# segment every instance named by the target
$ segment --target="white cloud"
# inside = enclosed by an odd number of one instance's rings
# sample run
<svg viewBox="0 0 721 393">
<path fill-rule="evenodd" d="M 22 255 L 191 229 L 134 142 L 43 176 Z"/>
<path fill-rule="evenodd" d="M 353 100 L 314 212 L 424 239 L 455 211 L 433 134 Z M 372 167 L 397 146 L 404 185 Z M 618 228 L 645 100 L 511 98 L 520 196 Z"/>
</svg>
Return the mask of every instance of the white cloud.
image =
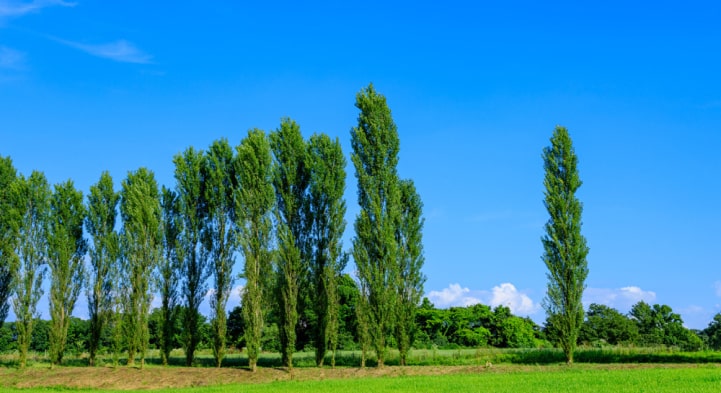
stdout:
<svg viewBox="0 0 721 393">
<path fill-rule="evenodd" d="M 16 70 L 20 70 L 24 68 L 25 62 L 25 54 L 21 52 L 15 50 L 4 46 L 0 46 L 0 68 L 5 69 Z"/>
<path fill-rule="evenodd" d="M 518 291 L 514 285 L 510 283 L 503 283 L 492 288 L 492 296 L 489 304 L 494 307 L 501 305 L 505 306 L 511 309 L 511 312 L 516 315 L 527 315 L 535 313 L 539 309 L 538 305 L 533 302 L 531 298 L 527 295 Z"/>
<path fill-rule="evenodd" d="M 53 6 L 74 7 L 77 3 L 58 0 L 38 0 L 27 2 L 0 0 L 0 18 L 9 17 L 18 17 L 41 10 L 41 9 Z"/>
<path fill-rule="evenodd" d="M 151 63 L 152 57 L 139 49 L 133 44 L 125 40 L 120 40 L 113 42 L 101 44 L 85 44 L 66 40 L 56 39 L 60 43 L 82 51 L 94 56 L 108 59 L 119 62 L 143 64 Z"/>
<path fill-rule="evenodd" d="M 450 286 L 439 291 L 430 291 L 427 295 L 428 298 L 436 307 L 443 308 L 454 306 L 467 306 L 480 303 L 486 304 L 492 307 L 502 305 L 510 308 L 512 313 L 516 315 L 527 315 L 536 313 L 540 307 L 526 294 L 518 291 L 516 287 L 510 283 L 503 283 L 494 287 L 491 291 L 479 290 L 472 290 L 457 283 L 448 285 Z"/>
<path fill-rule="evenodd" d="M 716 281 L 714 284 L 715 292 L 716 296 L 721 297 L 721 281 Z"/>
<path fill-rule="evenodd" d="M 635 304 L 641 301 L 648 303 L 652 303 L 656 298 L 656 293 L 652 291 L 646 291 L 636 286 L 628 286 L 621 288 L 587 288 L 584 294 L 583 303 L 586 305 L 593 303 L 601 304 L 618 309 L 621 311 L 627 311 Z"/>
<path fill-rule="evenodd" d="M 467 306 L 479 303 L 481 303 L 481 299 L 471 296 L 470 295 L 470 289 L 461 287 L 457 282 L 456 284 L 450 284 L 448 288 L 445 288 L 440 291 L 430 291 L 427 295 L 428 299 L 435 305 L 438 307 L 443 308 L 455 306 Z"/>
</svg>

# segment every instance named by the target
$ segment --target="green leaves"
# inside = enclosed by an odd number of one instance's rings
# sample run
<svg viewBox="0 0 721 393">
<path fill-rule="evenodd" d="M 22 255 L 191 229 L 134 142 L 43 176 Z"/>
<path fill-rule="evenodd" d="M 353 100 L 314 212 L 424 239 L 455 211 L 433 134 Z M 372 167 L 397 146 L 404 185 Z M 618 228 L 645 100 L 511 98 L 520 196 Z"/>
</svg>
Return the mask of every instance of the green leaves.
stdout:
<svg viewBox="0 0 721 393">
<path fill-rule="evenodd" d="M 120 211 L 123 219 L 123 229 L 122 236 L 123 250 L 122 281 L 126 287 L 123 291 L 125 298 L 124 308 L 125 324 L 124 324 L 128 349 L 128 364 L 133 364 L 135 355 L 139 353 L 142 367 L 148 344 L 148 317 L 151 298 L 150 285 L 150 274 L 160 259 L 162 242 L 160 201 L 158 186 L 153 173 L 144 167 L 130 173 L 122 183 Z"/>
<path fill-rule="evenodd" d="M 107 171 L 102 173 L 98 182 L 90 187 L 90 192 L 87 203 L 87 216 L 85 222 L 86 228 L 92 243 L 90 249 L 90 267 L 87 292 L 90 323 L 89 345 L 89 365 L 95 365 L 95 357 L 100 345 L 101 335 L 112 309 L 113 301 L 113 291 L 120 286 L 115 284 L 119 271 L 118 260 L 120 253 L 119 237 L 115 229 L 117 214 L 117 208 L 120 195 L 114 191 L 112 178 Z"/>
<path fill-rule="evenodd" d="M 37 315 L 37 303 L 43 294 L 42 283 L 46 270 L 45 265 L 47 261 L 47 235 L 49 220 L 50 187 L 45 177 L 41 172 L 33 171 L 30 177 L 26 179 L 21 176 L 11 185 L 10 199 L 13 211 L 20 218 L 17 235 L 20 240 L 15 243 L 15 253 L 20 261 L 17 267 L 14 289 L 15 295 L 12 299 L 13 309 L 17 319 L 18 347 L 20 354 L 20 367 L 25 368 L 28 350 L 33 327 L 33 320 Z"/>
<path fill-rule="evenodd" d="M 71 180 L 55 186 L 50 205 L 50 221 L 48 237 L 48 262 L 51 274 L 50 301 L 51 326 L 50 335 L 50 355 L 52 364 L 60 364 L 64 354 L 71 314 L 84 283 L 84 257 L 87 251 L 87 243 L 83 236 L 83 222 L 85 218 L 85 209 L 82 192 L 76 190 Z"/>
<path fill-rule="evenodd" d="M 243 313 L 246 324 L 245 335 L 250 367 L 255 372 L 264 319 L 264 303 L 268 301 L 266 297 L 269 290 L 272 267 L 272 254 L 270 250 L 272 231 L 271 214 L 274 202 L 274 192 L 271 180 L 272 173 L 270 147 L 268 140 L 262 130 L 255 129 L 250 131 L 237 148 L 235 168 L 239 189 L 236 195 L 236 217 L 239 230 L 240 249 L 245 259 L 243 275 L 247 281 L 242 294 Z"/>
<path fill-rule="evenodd" d="M 544 254 L 542 258 L 548 269 L 548 289 L 544 305 L 555 330 L 559 331 L 559 340 L 569 363 L 573 363 L 573 353 L 582 323 L 584 314 L 581 301 L 588 270 L 586 258 L 588 251 L 585 238 L 581 234 L 581 224 L 582 204 L 574 195 L 582 183 L 577 170 L 577 159 L 567 129 L 557 126 L 551 139 L 551 145 L 543 150 L 545 198 L 544 203 L 550 217 L 545 226 L 546 234 L 542 239 Z"/>
</svg>

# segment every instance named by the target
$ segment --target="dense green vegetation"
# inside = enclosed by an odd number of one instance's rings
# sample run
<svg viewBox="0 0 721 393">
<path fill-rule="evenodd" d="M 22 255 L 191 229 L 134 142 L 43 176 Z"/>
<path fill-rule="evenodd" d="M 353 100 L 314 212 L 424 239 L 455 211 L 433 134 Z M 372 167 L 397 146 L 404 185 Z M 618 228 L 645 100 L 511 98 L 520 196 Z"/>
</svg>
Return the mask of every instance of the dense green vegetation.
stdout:
<svg viewBox="0 0 721 393">
<path fill-rule="evenodd" d="M 359 365 L 395 362 L 390 354 L 397 350 L 399 364 L 412 364 L 411 348 L 427 350 L 474 348 L 562 348 L 569 362 L 573 360 L 576 344 L 594 348 L 623 347 L 656 347 L 692 351 L 721 348 L 721 314 L 717 315 L 706 330 L 692 333 L 668 305 L 636 304 L 627 316 L 607 306 L 591 304 L 586 314 L 580 302 L 588 269 L 585 259 L 588 249 L 580 232 L 582 204 L 573 195 L 581 184 L 576 168 L 577 161 L 568 132 L 559 126 L 544 151 L 545 201 L 550 217 L 545 230 L 543 258 L 548 268 L 547 321 L 543 326 L 511 314 L 507 307 L 472 306 L 437 309 L 423 296 L 423 204 L 412 180 L 401 178 L 397 170 L 401 142 L 385 97 L 371 85 L 356 94 L 357 125 L 350 130 L 360 210 L 355 220 L 352 250 L 342 250 L 346 207 L 344 199 L 346 158 L 338 141 L 319 133 L 304 140 L 298 124 L 286 118 L 274 132 L 252 129 L 234 148 L 224 139 L 214 141 L 206 151 L 190 147 L 173 157 L 175 186 L 160 188 L 151 169 L 143 168 L 127 173 L 117 193 L 107 171 L 91 189 L 86 202 L 71 181 L 56 185 L 53 193 L 44 175 L 36 170 L 27 178 L 17 173 L 9 157 L 0 160 L 0 353 L 18 353 L 17 364 L 24 368 L 30 351 L 49 354 L 54 365 L 89 352 L 88 364 L 96 366 L 99 355 L 105 362 L 133 364 L 137 358 L 143 366 L 149 350 L 158 351 L 161 364 L 173 364 L 172 352 L 182 348 L 187 367 L 197 363 L 195 351 L 212 351 L 215 366 L 222 366 L 227 352 L 242 348 L 251 369 L 268 353 L 281 353 L 282 365 L 292 368 L 296 351 L 315 351 L 315 365 L 336 364 L 336 350 L 360 352 Z M 37 309 L 48 267 L 50 272 L 50 321 L 38 320 Z M 83 287 L 87 293 L 89 321 L 69 317 Z M 225 312 L 232 284 L 243 278 L 242 307 Z M 206 295 L 210 295 L 211 316 L 198 311 Z M 343 273 L 351 254 L 355 263 L 355 278 Z M 3 323 L 11 302 L 17 321 Z M 237 258 L 243 262 L 240 277 L 231 275 Z M 158 294 L 162 307 L 150 310 L 151 299 Z"/>
</svg>

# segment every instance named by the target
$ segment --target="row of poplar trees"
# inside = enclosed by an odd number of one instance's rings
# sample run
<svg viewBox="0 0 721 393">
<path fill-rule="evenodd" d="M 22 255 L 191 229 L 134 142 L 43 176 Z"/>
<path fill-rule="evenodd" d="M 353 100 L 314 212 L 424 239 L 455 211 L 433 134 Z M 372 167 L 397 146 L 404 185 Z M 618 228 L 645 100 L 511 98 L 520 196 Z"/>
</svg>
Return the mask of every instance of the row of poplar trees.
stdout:
<svg viewBox="0 0 721 393">
<path fill-rule="evenodd" d="M 350 254 L 343 249 L 346 206 L 344 199 L 346 162 L 339 141 L 318 133 L 305 140 L 297 123 L 285 118 L 278 129 L 267 135 L 261 130 L 252 129 L 235 149 L 224 139 L 214 141 L 206 151 L 189 148 L 174 157 L 176 187 L 159 188 L 152 171 L 144 168 L 128 173 L 117 192 L 110 174 L 105 171 L 92 187 L 86 201 L 70 180 L 51 188 L 43 174 L 35 170 L 27 179 L 16 172 L 9 157 L 0 160 L 0 322 L 5 320 L 11 302 L 17 320 L 20 367 L 25 366 L 32 329 L 47 270 L 50 274 L 49 308 L 51 317 L 50 357 L 53 364 L 61 364 L 71 314 L 82 289 L 86 289 L 90 322 L 89 363 L 94 366 L 103 330 L 112 330 L 115 362 L 123 344 L 127 348 L 128 364 L 144 363 L 148 347 L 148 317 L 154 293 L 161 299 L 162 326 L 160 355 L 165 365 L 171 352 L 174 320 L 183 320 L 183 343 L 187 365 L 192 365 L 200 336 L 200 304 L 210 291 L 212 350 L 219 368 L 226 350 L 226 304 L 234 284 L 233 265 L 239 255 L 245 261 L 240 278 L 245 279 L 241 299 L 250 369 L 256 370 L 264 319 L 271 308 L 278 313 L 283 363 L 292 368 L 301 299 L 307 299 L 318 319 L 312 327 L 317 363 L 320 367 L 329 351 L 334 366 L 338 335 L 338 280 L 352 253 L 361 290 L 358 314 L 363 360 L 372 346 L 382 367 L 388 336 L 394 335 L 404 364 L 414 336 L 415 310 L 423 293 L 422 203 L 412 181 L 400 179 L 397 173 L 399 137 L 385 98 L 370 86 L 357 93 L 358 124 L 351 132 L 360 208 Z M 182 316 L 176 315 L 179 304 L 185 305 Z"/>
</svg>

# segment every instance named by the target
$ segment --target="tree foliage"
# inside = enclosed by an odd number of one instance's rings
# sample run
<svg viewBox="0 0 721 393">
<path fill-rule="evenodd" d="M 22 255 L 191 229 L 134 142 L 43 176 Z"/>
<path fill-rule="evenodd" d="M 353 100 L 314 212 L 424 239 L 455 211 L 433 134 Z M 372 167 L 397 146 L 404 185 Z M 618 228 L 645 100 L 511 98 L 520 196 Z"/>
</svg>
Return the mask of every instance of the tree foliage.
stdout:
<svg viewBox="0 0 721 393">
<path fill-rule="evenodd" d="M 119 239 L 116 229 L 117 208 L 120 196 L 113 189 L 113 180 L 108 172 L 103 172 L 98 182 L 90 187 L 90 192 L 87 203 L 87 214 L 85 225 L 91 241 L 89 255 L 89 268 L 87 293 L 89 318 L 90 322 L 88 343 L 89 355 L 89 364 L 93 367 L 96 363 L 96 356 L 100 345 L 102 333 L 111 314 L 115 294 L 119 286 L 113 278 L 118 277 Z"/>
<path fill-rule="evenodd" d="M 275 210 L 278 247 L 276 262 L 276 288 L 282 361 L 285 366 L 292 369 L 292 358 L 296 343 L 296 326 L 299 318 L 298 309 L 299 288 L 305 279 L 308 266 L 308 190 L 310 175 L 306 145 L 297 123 L 287 118 L 282 120 L 280 128 L 269 135 L 270 147 L 273 154 L 273 169 L 272 178 L 275 191 Z"/>
<path fill-rule="evenodd" d="M 399 352 L 401 365 L 406 365 L 406 360 L 415 336 L 415 313 L 422 296 L 425 277 L 421 271 L 424 261 L 422 239 L 422 232 L 424 221 L 422 214 L 422 202 L 411 180 L 403 180 L 400 184 L 400 200 L 401 212 L 396 232 L 396 241 L 398 245 L 398 259 L 399 265 L 396 286 L 397 296 L 395 337 Z"/>
<path fill-rule="evenodd" d="M 10 157 L 4 157 L 0 156 L 0 327 L 1 329 L 9 311 L 9 300 L 13 291 L 13 283 L 18 265 L 19 261 L 15 252 L 19 239 L 18 234 L 21 222 L 21 217 L 13 206 L 12 192 L 17 176 L 17 172 L 13 165 Z"/>
<path fill-rule="evenodd" d="M 71 180 L 56 186 L 51 198 L 50 207 L 48 239 L 48 264 L 50 268 L 50 284 L 49 309 L 52 323 L 50 333 L 50 356 L 52 364 L 61 364 L 66 347 L 67 337 L 73 311 L 85 279 L 84 260 L 88 245 L 83 236 L 83 222 L 85 218 L 85 209 L 82 192 L 76 190 Z"/>
<path fill-rule="evenodd" d="M 47 254 L 47 237 L 50 194 L 50 188 L 44 174 L 34 170 L 29 178 L 19 177 L 11 189 L 13 208 L 21 219 L 18 236 L 22 240 L 15 243 L 16 248 L 15 253 L 18 257 L 20 262 L 17 267 L 12 304 L 16 319 L 18 349 L 20 353 L 19 362 L 21 368 L 26 367 L 27 355 L 32 335 L 34 320 L 38 317 L 37 304 L 43 293 L 42 284 L 46 272 Z"/>
<path fill-rule="evenodd" d="M 182 231 L 179 236 L 183 259 L 182 266 L 183 285 L 182 290 L 186 308 L 183 316 L 184 326 L 184 346 L 186 358 L 186 366 L 192 366 L 195 355 L 195 351 L 200 339 L 200 317 L 199 308 L 207 289 L 206 281 L 209 274 L 209 270 L 207 254 L 201 244 L 207 210 L 207 204 L 205 200 L 205 184 L 203 176 L 204 153 L 189 146 L 183 153 L 174 156 L 176 188 L 180 216 L 182 220 Z"/>
<path fill-rule="evenodd" d="M 326 134 L 316 134 L 311 137 L 308 145 L 310 170 L 310 239 L 312 254 L 310 265 L 312 295 L 311 300 L 314 305 L 317 322 L 315 332 L 316 356 L 316 365 L 322 366 L 326 351 L 332 351 L 331 366 L 335 367 L 335 355 L 338 345 L 340 322 L 339 281 L 343 270 L 347 263 L 348 257 L 342 248 L 342 238 L 346 225 L 345 218 L 346 206 L 343 197 L 345 189 L 345 170 L 346 162 L 339 140 L 332 141 Z"/>
<path fill-rule="evenodd" d="M 611 345 L 628 344 L 637 343 L 639 338 L 639 331 L 637 325 L 629 318 L 615 309 L 604 305 L 594 303 L 589 306 L 583 326 L 581 330 L 579 340 L 583 342 L 592 343 L 605 343 Z"/>
<path fill-rule="evenodd" d="M 227 327 L 226 308 L 234 280 L 232 273 L 234 261 L 234 254 L 237 249 L 237 231 L 235 225 L 235 210 L 234 197 L 237 187 L 237 180 L 234 173 L 233 160 L 233 150 L 226 139 L 222 139 L 213 142 L 205 156 L 204 173 L 204 196 L 207 211 L 203 237 L 204 250 L 208 254 L 214 282 L 214 290 L 210 299 L 212 332 L 212 348 L 217 367 L 221 366 L 227 345 L 226 340 Z"/>
<path fill-rule="evenodd" d="M 133 366 L 136 354 L 140 356 L 141 368 L 144 364 L 149 341 L 148 322 L 149 309 L 152 298 L 150 287 L 151 273 L 161 257 L 162 236 L 160 199 L 158 186 L 153 173 L 144 167 L 130 173 L 122 183 L 120 210 L 123 221 L 122 238 L 122 281 L 125 286 L 124 295 L 124 329 L 128 355 L 128 364 Z"/>
<path fill-rule="evenodd" d="M 396 228 L 400 212 L 400 188 L 396 167 L 398 162 L 399 142 L 397 130 L 384 96 L 377 93 L 372 84 L 356 95 L 356 106 L 360 111 L 358 118 L 358 125 L 351 130 L 351 140 L 353 151 L 351 158 L 354 165 L 358 184 L 358 198 L 360 209 L 355 222 L 355 236 L 353 240 L 353 255 L 358 271 L 358 277 L 361 283 L 361 294 L 364 298 L 362 310 L 367 311 L 367 325 L 377 357 L 379 366 L 383 366 L 386 353 L 387 337 L 393 330 L 396 296 L 396 285 L 398 274 L 398 246 L 396 238 Z"/>
<path fill-rule="evenodd" d="M 158 265 L 156 280 L 156 286 L 160 292 L 161 304 L 160 311 L 159 340 L 158 345 L 160 350 L 161 362 L 164 366 L 168 364 L 170 353 L 175 346 L 176 337 L 175 326 L 179 316 L 179 291 L 180 273 L 182 269 L 183 250 L 180 246 L 180 236 L 183 226 L 183 221 L 180 214 L 178 196 L 174 191 L 163 186 L 160 197 L 163 253 Z"/>
<path fill-rule="evenodd" d="M 588 253 L 586 240 L 581 233 L 582 204 L 574 195 L 582 183 L 578 174 L 577 159 L 570 136 L 565 128 L 559 126 L 555 129 L 550 141 L 551 145 L 545 148 L 543 152 L 545 174 L 544 181 L 545 190 L 544 194 L 545 198 L 544 204 L 550 216 L 545 226 L 546 233 L 542 239 L 544 249 L 543 260 L 548 270 L 548 280 L 547 293 L 544 306 L 559 335 L 559 343 L 565 354 L 569 364 L 573 362 L 573 354 L 583 320 L 584 313 L 581 301 L 588 272 L 586 257 Z"/>
<path fill-rule="evenodd" d="M 242 300 L 245 325 L 245 337 L 250 369 L 255 372 L 261 344 L 261 338 L 264 321 L 265 306 L 270 285 L 269 280 L 272 270 L 272 254 L 271 250 L 272 230 L 271 216 L 274 203 L 274 190 L 272 186 L 272 172 L 270 146 L 265 134 L 262 130 L 255 129 L 250 131 L 237 148 L 237 154 L 235 162 L 235 170 L 239 186 L 235 200 L 238 221 L 240 249 L 245 261 L 243 273 L 246 283 L 243 289 Z"/>
</svg>

